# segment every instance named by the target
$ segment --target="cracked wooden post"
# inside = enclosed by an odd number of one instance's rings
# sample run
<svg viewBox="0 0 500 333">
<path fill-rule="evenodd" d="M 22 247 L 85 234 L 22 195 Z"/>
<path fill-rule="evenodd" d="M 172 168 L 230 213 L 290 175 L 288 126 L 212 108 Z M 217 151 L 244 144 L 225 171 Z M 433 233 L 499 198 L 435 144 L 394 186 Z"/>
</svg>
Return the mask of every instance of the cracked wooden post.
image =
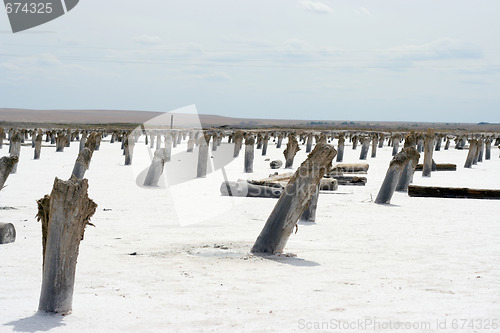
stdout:
<svg viewBox="0 0 500 333">
<path fill-rule="evenodd" d="M 170 132 L 170 139 L 172 147 L 175 148 L 177 147 L 177 140 L 179 135 L 177 131 L 176 132 L 175 130 Z"/>
<path fill-rule="evenodd" d="M 72 173 L 72 175 L 78 179 L 83 179 L 85 174 L 86 170 L 90 169 L 89 168 L 90 161 L 92 157 L 92 151 L 88 148 L 83 148 L 83 150 L 79 152 L 79 154 L 75 162 L 74 167 Z"/>
<path fill-rule="evenodd" d="M 375 201 L 375 203 L 380 204 L 389 204 L 397 185 L 399 181 L 404 168 L 408 163 L 409 161 L 413 160 L 418 152 L 413 148 L 404 148 L 402 151 L 395 155 L 391 161 L 385 177 Z M 433 143 L 431 147 L 434 147 Z"/>
<path fill-rule="evenodd" d="M 344 134 L 339 134 L 337 155 L 336 160 L 336 162 L 343 162 L 343 158 L 345 145 L 345 139 Z"/>
<path fill-rule="evenodd" d="M 40 158 L 42 141 L 42 135 L 40 132 L 36 137 L 34 143 L 35 141 L 34 152 L 34 159 L 37 160 Z"/>
<path fill-rule="evenodd" d="M 300 149 L 295 134 L 291 133 L 288 137 L 288 141 L 287 146 L 283 153 L 286 160 L 285 164 L 285 168 L 292 168 L 294 160 L 294 158 L 296 154 Z"/>
<path fill-rule="evenodd" d="M 399 149 L 399 147 L 401 136 L 399 134 L 395 134 L 392 138 L 393 149 L 392 152 L 392 156 L 394 156 L 398 153 Z"/>
<path fill-rule="evenodd" d="M 444 150 L 449 150 L 450 145 L 451 141 L 449 137 L 446 137 L 446 141 L 445 145 Z"/>
<path fill-rule="evenodd" d="M 36 129 L 32 130 L 29 131 L 29 132 L 31 136 L 31 141 L 32 145 L 31 145 L 33 149 L 35 147 L 36 131 Z"/>
<path fill-rule="evenodd" d="M 280 149 L 282 144 L 283 138 L 283 136 L 284 138 L 283 133 L 279 133 L 278 136 L 276 147 L 278 149 Z"/>
<path fill-rule="evenodd" d="M 288 183 L 279 199 L 251 250 L 252 253 L 264 253 L 277 254 L 282 252 L 300 217 L 306 208 L 316 190 L 323 176 L 331 167 L 331 163 L 336 154 L 336 151 L 333 146 L 326 144 L 318 144 L 309 155 L 307 159 L 302 163 Z"/>
<path fill-rule="evenodd" d="M 111 135 L 110 142 L 111 144 L 115 142 L 117 134 L 116 136 L 116 133 L 113 132 Z"/>
<path fill-rule="evenodd" d="M 80 139 L 79 146 L 79 151 L 81 151 L 85 148 L 85 144 L 87 139 L 88 133 L 87 131 L 83 131 Z"/>
<path fill-rule="evenodd" d="M 306 153 L 310 153 L 312 149 L 313 135 L 314 134 L 310 133 L 307 135 L 306 152 Z"/>
<path fill-rule="evenodd" d="M 266 156 L 267 152 L 268 145 L 269 139 L 269 135 L 264 133 L 262 141 L 263 142 L 262 151 L 262 156 Z"/>
<path fill-rule="evenodd" d="M 86 225 L 90 224 L 90 219 L 95 212 L 97 204 L 88 198 L 88 179 L 78 179 L 71 177 L 67 182 L 56 178 L 53 187 L 51 194 L 37 201 L 38 207 L 37 219 L 42 222 L 43 268 L 43 274 L 41 292 L 39 304 L 39 311 L 54 313 L 67 314 L 71 312 L 77 260 L 80 242 L 83 238 Z"/>
<path fill-rule="evenodd" d="M 197 176 L 198 178 L 205 177 L 206 177 L 208 164 L 209 149 L 210 135 L 205 133 L 201 133 L 197 141 L 199 148 L 198 153 Z"/>
<path fill-rule="evenodd" d="M 234 137 L 234 146 L 233 157 L 235 158 L 239 156 L 239 153 L 241 149 L 243 141 L 243 132 L 241 131 L 236 131 Z"/>
<path fill-rule="evenodd" d="M 371 139 L 372 145 L 371 158 L 376 158 L 378 142 L 379 141 L 378 136 L 378 134 L 374 133 Z"/>
<path fill-rule="evenodd" d="M 362 146 L 360 154 L 360 160 L 366 160 L 367 158 L 368 151 L 370 146 L 370 138 L 368 137 L 362 137 L 360 140 Z"/>
<path fill-rule="evenodd" d="M 185 151 L 189 152 L 193 152 L 196 140 L 194 138 L 190 137 L 187 142 L 187 150 Z"/>
<path fill-rule="evenodd" d="M 20 132 L 15 131 L 11 137 L 10 142 L 11 145 L 10 154 L 11 157 L 14 156 L 20 157 L 21 147 L 22 136 Z M 12 175 L 13 174 L 17 172 L 17 168 L 18 164 L 16 162 L 11 170 Z"/>
<path fill-rule="evenodd" d="M 94 149 L 95 151 L 99 151 L 102 138 L 102 133 L 100 132 L 95 132 L 95 140 L 96 144 L 95 145 L 95 149 Z"/>
<path fill-rule="evenodd" d="M 432 165 L 433 154 L 434 146 L 434 130 L 432 129 L 428 129 L 425 137 L 424 146 L 424 158 L 422 176 L 425 177 L 431 177 Z"/>
<path fill-rule="evenodd" d="M 485 160 L 490 160 L 491 158 L 491 145 L 492 141 L 491 138 L 487 138 L 486 140 L 485 147 Z"/>
<path fill-rule="evenodd" d="M 476 147 L 475 153 L 474 155 L 472 164 L 475 165 L 477 165 L 478 161 L 478 157 L 480 152 L 480 139 L 477 139 L 476 141 L 476 145 L 475 149 Z"/>
<path fill-rule="evenodd" d="M 250 135 L 246 137 L 245 142 L 245 147 L 244 172 L 247 173 L 253 173 L 254 150 L 255 139 L 254 136 Z"/>
<path fill-rule="evenodd" d="M 3 188 L 6 181 L 8 177 L 12 172 L 12 171 L 17 164 L 19 159 L 18 156 L 13 155 L 15 156 L 5 156 L 1 158 L 0 159 L 0 190 Z"/>
<path fill-rule="evenodd" d="M 379 138 L 378 147 L 379 148 L 383 148 L 384 143 L 385 139 L 385 138 L 384 134 L 381 134 Z"/>
<path fill-rule="evenodd" d="M 155 140 L 155 134 L 154 132 L 150 132 L 150 146 L 149 144 L 150 149 L 153 149 L 154 148 Z"/>
<path fill-rule="evenodd" d="M 474 157 L 476 156 L 477 150 L 477 140 L 475 139 L 471 139 L 470 141 L 468 154 L 466 160 L 464 167 L 465 168 L 471 168 L 473 163 Z"/>
<path fill-rule="evenodd" d="M 417 138 L 417 150 L 420 154 L 421 153 L 424 151 L 424 139 L 423 135 L 420 134 Z"/>
<path fill-rule="evenodd" d="M 60 132 L 57 134 L 56 143 L 56 152 L 64 152 L 64 148 L 66 147 L 66 141 L 68 140 L 67 135 L 66 133 Z"/>
<path fill-rule="evenodd" d="M 167 152 L 166 149 L 160 149 L 154 152 L 154 157 L 150 166 L 144 182 L 144 186 L 157 186 L 159 180 L 163 171 L 167 156 Z"/>
<path fill-rule="evenodd" d="M 403 167 L 403 169 L 396 187 L 394 191 L 402 192 L 406 192 L 408 189 L 408 187 L 413 180 L 413 176 L 417 166 L 420 156 L 414 145 L 403 148 L 408 156 L 407 162 Z"/>
<path fill-rule="evenodd" d="M 124 141 L 125 162 L 125 165 L 132 165 L 133 151 L 135 144 L 134 139 L 131 134 L 129 134 L 125 136 Z"/>
<path fill-rule="evenodd" d="M 258 132 L 257 137 L 256 143 L 257 141 L 256 149 L 262 149 L 262 143 L 263 145 L 262 139 L 263 141 L 263 136 L 260 132 L 259 134 Z"/>
<path fill-rule="evenodd" d="M 477 161 L 479 162 L 483 162 L 484 148 L 484 139 L 482 138 L 478 140 L 478 157 Z"/>
</svg>

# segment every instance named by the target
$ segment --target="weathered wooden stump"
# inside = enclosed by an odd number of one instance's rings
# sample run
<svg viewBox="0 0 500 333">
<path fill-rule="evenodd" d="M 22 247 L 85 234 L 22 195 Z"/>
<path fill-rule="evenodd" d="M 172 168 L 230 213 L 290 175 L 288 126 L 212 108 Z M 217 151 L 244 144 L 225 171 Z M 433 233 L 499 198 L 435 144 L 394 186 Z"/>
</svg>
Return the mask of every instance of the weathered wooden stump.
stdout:
<svg viewBox="0 0 500 333">
<path fill-rule="evenodd" d="M 398 134 L 397 134 L 392 137 L 393 150 L 392 151 L 392 156 L 394 156 L 398 153 L 399 149 L 400 139 L 401 141 L 401 136 Z"/>
<path fill-rule="evenodd" d="M 65 147 L 70 147 L 70 143 L 72 140 L 71 141 L 72 134 L 71 129 L 67 129 L 66 132 L 66 136 Z"/>
<path fill-rule="evenodd" d="M 198 150 L 197 176 L 199 178 L 206 177 L 208 164 L 209 153 L 209 149 L 210 135 L 208 134 L 201 134 L 197 141 L 199 147 Z"/>
<path fill-rule="evenodd" d="M 312 149 L 313 138 L 313 134 L 308 134 L 307 137 L 306 149 L 306 153 L 310 153 Z"/>
<path fill-rule="evenodd" d="M 372 138 L 371 139 L 372 145 L 371 158 L 376 158 L 377 152 L 378 140 L 378 134 L 373 134 Z"/>
<path fill-rule="evenodd" d="M 285 158 L 285 168 L 292 168 L 295 155 L 300 149 L 295 134 L 290 134 L 288 137 L 288 141 L 287 146 L 283 153 Z"/>
<path fill-rule="evenodd" d="M 85 178 L 80 180 L 73 177 L 66 181 L 56 178 L 51 194 L 37 201 L 38 205 L 37 219 L 42 222 L 43 268 L 43 275 L 41 293 L 39 305 L 39 310 L 45 312 L 67 314 L 71 312 L 77 258 L 80 242 L 83 238 L 86 225 L 90 223 L 90 218 L 95 212 L 97 206 L 88 196 L 88 182 Z"/>
<path fill-rule="evenodd" d="M 485 146 L 485 160 L 490 160 L 491 158 L 491 139 L 488 138 L 486 141 Z"/>
<path fill-rule="evenodd" d="M 193 152 L 196 140 L 193 138 L 189 138 L 187 142 L 187 152 Z"/>
<path fill-rule="evenodd" d="M 444 150 L 449 150 L 450 145 L 451 141 L 450 138 L 448 138 L 447 136 L 445 145 Z"/>
<path fill-rule="evenodd" d="M 241 131 L 236 131 L 234 135 L 234 148 L 233 157 L 235 158 L 239 156 L 239 153 L 241 149 L 243 141 L 243 132 Z"/>
<path fill-rule="evenodd" d="M 359 139 L 357 135 L 353 135 L 355 136 L 351 136 L 352 145 L 352 149 L 355 150 L 357 149 L 358 139 Z"/>
<path fill-rule="evenodd" d="M 95 149 L 93 150 L 98 151 L 99 151 L 102 138 L 102 134 L 100 132 L 96 132 L 95 135 L 95 142 L 96 140 Z"/>
<path fill-rule="evenodd" d="M 68 140 L 67 134 L 61 132 L 57 134 L 56 143 L 56 152 L 64 152 L 64 149 Z"/>
<path fill-rule="evenodd" d="M 21 133 L 20 133 L 16 131 L 12 135 L 10 141 L 10 156 L 15 156 L 20 157 L 21 147 L 22 137 Z M 11 173 L 13 174 L 17 172 L 17 169 L 18 163 L 14 163 L 12 170 L 11 168 Z"/>
<path fill-rule="evenodd" d="M 475 139 L 471 139 L 470 141 L 468 154 L 466 160 L 464 167 L 465 168 L 471 168 L 475 157 L 477 152 L 477 140 Z"/>
<path fill-rule="evenodd" d="M 343 162 L 344 149 L 345 145 L 345 138 L 343 134 L 341 134 L 340 136 L 339 134 L 338 144 L 338 148 L 337 152 L 336 162 Z"/>
<path fill-rule="evenodd" d="M 16 236 L 16 231 L 14 225 L 11 223 L 4 223 L 0 222 L 0 244 L 6 244 L 15 242 Z"/>
<path fill-rule="evenodd" d="M 380 204 L 389 204 L 392 197 L 397 186 L 404 168 L 410 160 L 414 159 L 416 152 L 411 148 L 406 148 L 394 156 L 390 164 L 385 177 L 375 201 L 375 203 Z"/>
<path fill-rule="evenodd" d="M 164 164 L 167 158 L 167 153 L 166 149 L 160 149 L 154 152 L 154 157 L 150 166 L 144 182 L 144 186 L 157 186 L 158 182 L 160 178 L 164 168 Z"/>
<path fill-rule="evenodd" d="M 133 151 L 135 144 L 134 138 L 131 137 L 131 135 L 127 135 L 125 139 L 124 137 L 124 145 L 125 161 L 125 165 L 131 165 L 132 163 L 133 155 Z"/>
<path fill-rule="evenodd" d="M 368 152 L 370 145 L 370 138 L 368 137 L 364 137 L 360 139 L 362 146 L 360 154 L 360 160 L 366 160 Z"/>
<path fill-rule="evenodd" d="M 252 184 L 244 180 L 240 180 L 236 182 L 230 181 L 225 181 L 221 184 L 220 189 L 221 195 L 225 196 L 246 197 L 276 198 L 279 198 L 282 193 L 283 189 L 282 187 Z"/>
<path fill-rule="evenodd" d="M 408 154 L 408 158 L 404 166 L 400 177 L 396 187 L 395 191 L 402 192 L 406 192 L 410 183 L 413 181 L 413 176 L 417 166 L 420 156 L 418 152 L 415 147 L 411 146 L 403 149 Z"/>
<path fill-rule="evenodd" d="M 38 134 L 35 139 L 34 154 L 34 159 L 37 160 L 40 158 L 42 141 L 42 134 Z"/>
<path fill-rule="evenodd" d="M 384 134 L 381 134 L 379 138 L 378 144 L 378 148 L 383 148 L 384 143 L 385 139 L 385 138 Z"/>
<path fill-rule="evenodd" d="M 245 140 L 245 150 L 244 169 L 245 173 L 253 173 L 254 150 L 255 139 L 252 135 L 249 135 Z"/>
<path fill-rule="evenodd" d="M 367 172 L 369 168 L 369 164 L 367 163 L 342 163 L 334 166 L 331 170 L 333 172 L 338 172 L 343 173 L 341 172 L 352 173 L 367 173 Z"/>
<path fill-rule="evenodd" d="M 284 137 L 282 133 L 279 133 L 278 136 L 278 138 L 276 146 L 277 149 L 280 149 L 282 144 L 283 138 Z"/>
<path fill-rule="evenodd" d="M 319 183 L 324 174 L 330 169 L 332 161 L 336 154 L 336 151 L 333 146 L 326 144 L 318 144 L 309 155 L 307 159 L 302 163 L 288 183 L 268 219 L 263 229 L 257 239 L 251 251 L 253 253 L 270 253 L 274 254 L 282 252 L 300 217 L 309 203 L 313 195 L 317 189 Z"/>
<path fill-rule="evenodd" d="M 424 197 L 447 198 L 479 199 L 500 200 L 500 190 L 479 189 L 463 188 L 436 187 L 430 186 L 422 186 L 410 185 L 408 189 L 408 195 L 411 197 Z"/>
<path fill-rule="evenodd" d="M 3 143 L 5 136 L 5 132 L 3 128 L 1 126 L 0 129 L 0 149 L 4 148 L 3 147 Z"/>
<path fill-rule="evenodd" d="M 483 140 L 482 138 L 478 140 L 478 149 L 477 158 L 477 162 L 483 162 L 484 148 L 484 138 Z"/>
<path fill-rule="evenodd" d="M 160 149 L 161 147 L 162 140 L 161 139 L 161 134 L 157 134 L 156 139 L 156 150 Z"/>
<path fill-rule="evenodd" d="M 18 163 L 19 157 L 15 155 L 11 156 L 5 156 L 1 158 L 0 159 L 0 190 L 3 188 L 6 181 L 8 177 L 12 172 L 12 171 Z"/>
<path fill-rule="evenodd" d="M 83 148 L 83 150 L 79 152 L 79 154 L 75 162 L 72 174 L 76 179 L 83 179 L 86 171 L 87 170 L 89 169 L 89 166 L 92 155 L 92 151 L 88 148 Z"/>
<path fill-rule="evenodd" d="M 165 145 L 165 162 L 170 162 L 172 153 L 173 142 L 176 142 L 175 138 L 173 137 L 168 133 L 164 135 Z"/>
<path fill-rule="evenodd" d="M 304 210 L 300 218 L 299 219 L 300 221 L 311 222 L 315 222 L 316 218 L 316 212 L 318 203 L 319 195 L 319 184 L 315 191 L 312 195 L 310 200 L 308 204 Z"/>
<path fill-rule="evenodd" d="M 428 129 L 426 135 L 424 145 L 424 159 L 422 175 L 424 177 L 429 177 L 431 176 L 432 166 L 433 152 L 434 148 L 434 130 L 432 129 Z"/>
<path fill-rule="evenodd" d="M 263 136 L 262 143 L 262 156 L 266 156 L 267 152 L 268 144 L 269 140 L 269 136 L 268 134 L 264 134 Z"/>
</svg>

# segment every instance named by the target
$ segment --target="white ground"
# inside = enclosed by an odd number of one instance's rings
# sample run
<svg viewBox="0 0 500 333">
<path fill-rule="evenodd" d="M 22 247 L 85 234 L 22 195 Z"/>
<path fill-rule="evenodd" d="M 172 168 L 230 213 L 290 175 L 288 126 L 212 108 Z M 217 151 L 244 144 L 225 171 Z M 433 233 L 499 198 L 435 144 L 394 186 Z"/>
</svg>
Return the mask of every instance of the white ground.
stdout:
<svg viewBox="0 0 500 333">
<path fill-rule="evenodd" d="M 403 321 L 413 325 L 412 331 L 445 332 L 464 325 L 461 319 L 474 320 L 475 330 L 467 323 L 459 332 L 490 331 L 500 322 L 500 200 L 482 200 L 412 198 L 396 192 L 390 205 L 373 204 L 391 157 L 391 148 L 379 149 L 377 159 L 369 159 L 368 184 L 364 187 L 341 186 L 337 192 L 321 192 L 316 223 L 301 223 L 297 234 L 291 236 L 285 251 L 297 256 L 254 257 L 249 251 L 277 200 L 273 199 L 220 197 L 221 172 L 217 171 L 208 177 L 166 188 L 145 189 L 136 185 L 136 177 L 149 163 L 146 147 L 142 142 L 136 145 L 133 167 L 125 166 L 119 143 L 110 144 L 107 139 L 95 153 L 88 173 L 89 195 L 99 206 L 92 220 L 96 227 L 87 228 L 78 259 L 72 314 L 65 317 L 37 314 L 41 280 L 41 226 L 35 219 L 37 199 L 50 192 L 55 177 L 69 178 L 78 149 L 77 141 L 60 154 L 53 147 L 42 148 L 41 160 L 33 160 L 33 148 L 23 145 L 17 174 L 11 175 L 0 195 L 0 206 L 16 208 L 0 211 L 0 221 L 13 223 L 17 231 L 17 242 L 0 246 L 0 332 L 137 332 L 224 331 L 285 332 L 317 327 L 339 332 L 374 330 L 390 331 L 389 326 Z M 426 179 L 416 172 L 414 184 L 500 189 L 500 161 L 497 148 L 493 148 L 492 158 L 469 169 L 462 168 L 468 151 L 448 150 L 434 153 L 436 163 L 457 163 L 457 172 L 436 172 Z M 243 174 L 243 149 L 240 157 L 225 167 L 229 179 L 265 177 L 274 172 L 256 149 L 254 174 Z M 361 147 L 354 151 L 347 142 L 344 162 L 358 162 Z M 267 159 L 283 158 L 282 151 L 270 142 Z M 305 159 L 305 146 L 301 146 L 294 165 Z M 233 149 L 224 142 L 217 152 Z M 0 155 L 8 155 L 8 146 L 4 145 Z M 185 151 L 184 143 L 173 152 Z M 489 330 L 478 329 L 479 324 L 489 326 Z"/>
</svg>

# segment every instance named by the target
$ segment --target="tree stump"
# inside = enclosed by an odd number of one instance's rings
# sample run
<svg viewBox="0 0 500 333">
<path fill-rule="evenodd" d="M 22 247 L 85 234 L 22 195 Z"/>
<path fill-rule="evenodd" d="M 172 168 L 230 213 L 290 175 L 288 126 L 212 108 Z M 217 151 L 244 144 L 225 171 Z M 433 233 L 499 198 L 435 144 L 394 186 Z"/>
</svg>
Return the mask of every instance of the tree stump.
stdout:
<svg viewBox="0 0 500 333">
<path fill-rule="evenodd" d="M 378 148 L 383 148 L 384 143 L 385 139 L 385 137 L 382 133 L 382 135 L 380 135 L 378 144 Z"/>
<path fill-rule="evenodd" d="M 393 145 L 392 156 L 394 156 L 398 153 L 399 149 L 400 140 L 401 138 L 399 134 L 392 136 L 392 141 Z"/>
<path fill-rule="evenodd" d="M 372 158 L 376 158 L 377 151 L 378 139 L 378 134 L 374 134 L 371 139 L 372 145 L 371 159 Z"/>
<path fill-rule="evenodd" d="M 12 171 L 17 164 L 19 159 L 16 155 L 10 157 L 6 156 L 0 158 L 0 190 L 3 188 L 6 181 L 8 177 L 12 172 Z"/>
<path fill-rule="evenodd" d="M 253 173 L 254 150 L 255 139 L 252 135 L 249 135 L 245 140 L 245 152 L 244 169 L 245 173 Z"/>
<path fill-rule="evenodd" d="M 17 131 L 11 136 L 10 143 L 10 157 L 15 156 L 19 158 L 20 157 L 21 147 L 22 135 L 18 132 Z M 17 172 L 17 169 L 18 163 L 16 162 L 11 170 L 12 175 L 13 174 Z"/>
<path fill-rule="evenodd" d="M 264 134 L 262 141 L 262 156 L 266 156 L 267 152 L 269 137 L 269 135 L 268 134 Z"/>
<path fill-rule="evenodd" d="M 66 143 L 68 140 L 68 138 L 66 134 L 62 133 L 58 133 L 56 140 L 56 152 L 64 152 L 64 148 L 66 147 Z"/>
<path fill-rule="evenodd" d="M 79 152 L 79 154 L 75 162 L 74 169 L 73 167 L 72 175 L 77 179 L 83 179 L 86 171 L 87 170 L 89 169 L 90 159 L 91 161 L 92 154 L 91 150 L 88 148 L 83 148 L 83 150 Z"/>
<path fill-rule="evenodd" d="M 0 244 L 6 244 L 15 242 L 16 236 L 16 231 L 14 225 L 10 223 L 1 223 L 0 221 Z"/>
<path fill-rule="evenodd" d="M 415 152 L 412 148 L 406 148 L 394 156 L 390 164 L 385 177 L 375 201 L 375 203 L 380 204 L 389 204 L 398 183 L 403 170 L 408 163 L 416 157 Z"/>
<path fill-rule="evenodd" d="M 312 136 L 312 134 L 308 134 L 307 137 L 306 149 L 306 153 L 310 153 L 312 149 L 313 134 Z"/>
<path fill-rule="evenodd" d="M 37 160 L 40 158 L 41 151 L 42 139 L 42 135 L 40 134 L 39 133 L 36 137 L 35 141 L 34 152 L 34 159 Z"/>
<path fill-rule="evenodd" d="M 39 310 L 45 312 L 67 314 L 71 312 L 77 258 L 80 242 L 83 238 L 86 225 L 90 223 L 90 218 L 95 212 L 97 206 L 88 196 L 88 181 L 84 179 L 79 180 L 73 177 L 66 181 L 56 178 L 51 194 L 37 201 L 38 205 L 37 219 L 42 222 L 43 258 L 43 275 L 41 293 L 39 305 Z"/>
<path fill-rule="evenodd" d="M 360 160 L 366 160 L 370 145 L 370 139 L 369 137 L 365 137 L 360 139 L 362 146 L 360 154 Z"/>
<path fill-rule="evenodd" d="M 288 141 L 287 146 L 283 153 L 285 158 L 285 168 L 292 168 L 294 160 L 296 153 L 300 150 L 299 145 L 296 138 L 294 134 L 290 134 L 288 137 Z"/>
<path fill-rule="evenodd" d="M 158 182 L 160 178 L 164 168 L 164 164 L 167 158 L 167 153 L 166 149 L 160 149 L 154 152 L 154 157 L 150 166 L 144 182 L 144 186 L 157 186 Z"/>
<path fill-rule="evenodd" d="M 86 142 L 88 134 L 86 131 L 84 131 L 81 136 L 79 146 L 79 151 L 82 151 L 85 147 Z"/>
<path fill-rule="evenodd" d="M 5 132 L 3 128 L 1 126 L 0 129 L 0 149 L 4 148 L 3 147 L 3 143 L 5 136 Z"/>
<path fill-rule="evenodd" d="M 406 163 L 403 167 L 403 170 L 400 177 L 395 190 L 399 192 L 406 192 L 410 183 L 413 181 L 413 176 L 417 166 L 420 156 L 420 155 L 414 146 L 403 148 L 409 156 Z"/>
<path fill-rule="evenodd" d="M 173 137 L 168 133 L 164 135 L 165 143 L 164 162 L 170 162 L 171 160 L 172 153 L 173 143 L 176 142 L 175 138 Z"/>
<path fill-rule="evenodd" d="M 187 152 L 193 152 L 196 140 L 193 138 L 189 138 L 187 142 Z"/>
<path fill-rule="evenodd" d="M 434 130 L 432 129 L 428 129 L 426 135 L 424 145 L 424 159 L 422 175 L 424 177 L 429 177 L 431 176 L 432 166 L 433 152 L 434 148 Z"/>
<path fill-rule="evenodd" d="M 491 158 L 491 139 L 488 138 L 486 141 L 485 146 L 485 160 L 490 160 Z"/>
<path fill-rule="evenodd" d="M 278 134 L 278 138 L 276 146 L 277 149 L 280 149 L 282 144 L 283 138 L 283 134 L 279 133 L 281 134 Z"/>
<path fill-rule="evenodd" d="M 235 135 L 234 136 L 234 148 L 233 157 L 235 158 L 239 156 L 239 153 L 241 149 L 243 141 L 243 132 L 241 131 L 236 131 Z"/>
<path fill-rule="evenodd" d="M 444 150 L 449 150 L 449 147 L 451 142 L 450 138 L 446 138 L 446 142 L 445 145 Z"/>
<path fill-rule="evenodd" d="M 322 177 L 331 168 L 331 163 L 336 154 L 336 151 L 333 146 L 326 144 L 318 144 L 309 155 L 307 159 L 302 163 L 288 183 L 268 219 L 263 229 L 257 239 L 251 251 L 253 253 L 269 253 L 274 254 L 282 252 L 300 217 L 309 203 L 313 195 L 316 191 Z"/>
<path fill-rule="evenodd" d="M 315 222 L 316 216 L 316 212 L 318 203 L 319 195 L 319 188 L 320 184 L 319 184 L 317 189 L 316 190 L 312 195 L 307 206 L 299 219 L 300 221 L 311 222 Z"/>
<path fill-rule="evenodd" d="M 476 156 L 477 150 L 477 140 L 475 139 L 470 140 L 469 149 L 464 168 L 471 168 L 473 163 L 474 157 Z"/>
<path fill-rule="evenodd" d="M 131 165 L 132 163 L 133 155 L 133 151 L 135 144 L 134 139 L 131 135 L 127 135 L 125 139 L 124 140 L 124 145 L 125 161 L 125 165 Z"/>
<path fill-rule="evenodd" d="M 199 178 L 206 177 L 208 164 L 209 146 L 210 139 L 210 135 L 206 134 L 202 134 L 199 138 L 197 142 L 199 147 L 198 153 L 197 176 Z"/>
<path fill-rule="evenodd" d="M 338 141 L 338 151 L 336 159 L 336 162 L 343 162 L 344 149 L 345 145 L 345 139 L 344 135 L 340 135 Z"/>
</svg>

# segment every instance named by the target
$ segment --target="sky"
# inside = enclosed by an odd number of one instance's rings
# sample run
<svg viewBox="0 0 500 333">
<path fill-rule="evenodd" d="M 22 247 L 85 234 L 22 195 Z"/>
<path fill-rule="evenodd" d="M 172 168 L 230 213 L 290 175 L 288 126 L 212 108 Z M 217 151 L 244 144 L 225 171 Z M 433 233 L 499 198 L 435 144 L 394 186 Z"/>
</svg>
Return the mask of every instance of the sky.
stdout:
<svg viewBox="0 0 500 333">
<path fill-rule="evenodd" d="M 422 0 L 417 1 L 387 0 L 320 0 L 185 0 L 179 1 L 157 0 L 82 0 L 73 10 L 53 21 L 26 31 L 13 34 L 5 11 L 0 11 L 0 107 L 43 109 L 96 109 L 137 110 L 167 112 L 194 103 L 199 113 L 238 117 L 285 119 L 455 122 L 500 122 L 500 1 Z"/>
</svg>

